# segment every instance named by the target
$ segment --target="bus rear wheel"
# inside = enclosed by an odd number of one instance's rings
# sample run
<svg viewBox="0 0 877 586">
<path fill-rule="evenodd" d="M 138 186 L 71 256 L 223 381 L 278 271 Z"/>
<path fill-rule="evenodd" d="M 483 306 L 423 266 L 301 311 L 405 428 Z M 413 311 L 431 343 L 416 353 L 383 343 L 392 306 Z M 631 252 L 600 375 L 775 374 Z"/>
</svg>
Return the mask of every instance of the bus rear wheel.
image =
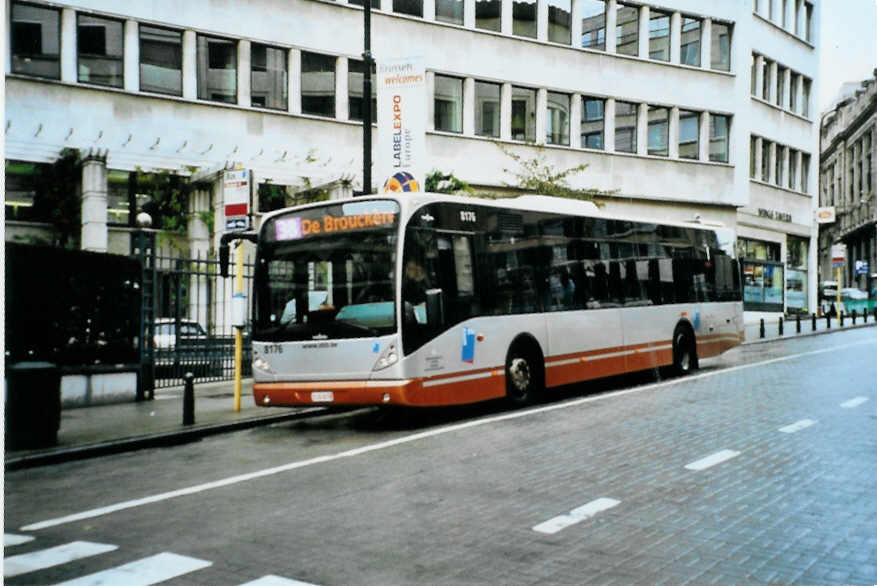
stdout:
<svg viewBox="0 0 877 586">
<path fill-rule="evenodd" d="M 534 402 L 542 392 L 543 380 L 541 359 L 535 351 L 526 347 L 516 346 L 509 351 L 506 362 L 506 394 L 508 401 L 515 405 L 525 405 Z"/>
<path fill-rule="evenodd" d="M 674 360 L 673 365 L 676 374 L 682 376 L 689 374 L 697 368 L 697 361 L 695 341 L 693 335 L 684 328 L 680 328 L 675 331 L 673 342 L 673 352 Z"/>
</svg>

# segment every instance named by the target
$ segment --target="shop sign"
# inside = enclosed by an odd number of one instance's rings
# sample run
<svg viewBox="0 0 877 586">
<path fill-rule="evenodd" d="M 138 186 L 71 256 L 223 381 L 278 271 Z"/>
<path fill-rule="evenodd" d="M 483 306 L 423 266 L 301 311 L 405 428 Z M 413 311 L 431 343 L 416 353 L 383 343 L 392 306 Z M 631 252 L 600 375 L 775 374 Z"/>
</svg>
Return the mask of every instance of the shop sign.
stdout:
<svg viewBox="0 0 877 586">
<path fill-rule="evenodd" d="M 855 274 L 858 276 L 863 275 L 867 275 L 869 271 L 869 265 L 868 261 L 862 260 L 855 260 Z"/>
<path fill-rule="evenodd" d="M 790 213 L 782 212 L 780 211 L 762 208 L 758 208 L 758 213 L 759 217 L 762 217 L 777 221 L 788 222 L 792 222 L 792 217 Z"/>
<path fill-rule="evenodd" d="M 816 220 L 818 224 L 823 224 L 834 223 L 836 220 L 836 209 L 833 205 L 829 207 L 823 207 L 817 208 L 816 215 Z"/>
</svg>

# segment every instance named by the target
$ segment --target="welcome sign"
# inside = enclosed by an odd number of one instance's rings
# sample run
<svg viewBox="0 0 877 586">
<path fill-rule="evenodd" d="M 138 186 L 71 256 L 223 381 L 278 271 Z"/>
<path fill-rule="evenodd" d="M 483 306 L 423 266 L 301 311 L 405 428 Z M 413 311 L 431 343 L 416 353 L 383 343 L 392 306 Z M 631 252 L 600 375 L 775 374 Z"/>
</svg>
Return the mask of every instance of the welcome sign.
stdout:
<svg viewBox="0 0 877 586">
<path fill-rule="evenodd" d="M 409 192 L 422 190 L 424 178 L 423 171 L 426 116 L 426 75 L 422 56 L 381 61 L 377 66 L 377 112 L 378 138 L 376 148 L 376 167 L 379 192 Z"/>
</svg>

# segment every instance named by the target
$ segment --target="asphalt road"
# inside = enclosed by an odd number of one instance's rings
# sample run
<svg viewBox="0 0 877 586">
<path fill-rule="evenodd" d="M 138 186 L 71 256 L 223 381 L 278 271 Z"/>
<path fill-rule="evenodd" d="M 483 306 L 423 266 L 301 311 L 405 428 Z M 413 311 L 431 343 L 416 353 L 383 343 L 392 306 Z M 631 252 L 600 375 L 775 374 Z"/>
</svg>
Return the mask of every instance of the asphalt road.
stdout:
<svg viewBox="0 0 877 586">
<path fill-rule="evenodd" d="M 649 373 L 565 389 L 543 405 L 511 411 L 496 403 L 456 409 L 385 413 L 371 410 L 341 413 L 208 438 L 196 443 L 7 473 L 5 477 L 5 584 L 50 584 L 76 579 L 78 584 L 147 584 L 166 579 L 168 584 L 585 584 L 721 583 L 877 584 L 877 451 L 877 331 L 868 329 L 745 346 L 703 363 L 699 375 L 656 382 Z"/>
</svg>

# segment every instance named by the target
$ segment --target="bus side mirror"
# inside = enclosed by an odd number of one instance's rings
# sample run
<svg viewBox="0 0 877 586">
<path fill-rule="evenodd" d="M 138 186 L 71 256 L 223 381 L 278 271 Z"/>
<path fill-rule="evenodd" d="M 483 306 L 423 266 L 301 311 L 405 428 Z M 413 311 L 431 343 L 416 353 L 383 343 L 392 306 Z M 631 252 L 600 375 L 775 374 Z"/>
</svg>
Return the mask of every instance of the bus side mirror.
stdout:
<svg viewBox="0 0 877 586">
<path fill-rule="evenodd" d="M 229 252 L 229 246 L 227 242 L 221 242 L 219 248 L 219 261 L 220 275 L 224 278 L 228 278 Z"/>
<path fill-rule="evenodd" d="M 427 324 L 432 328 L 438 328 L 443 326 L 445 322 L 444 313 L 444 308 L 443 293 L 442 289 L 430 289 L 426 291 L 426 304 Z"/>
</svg>

